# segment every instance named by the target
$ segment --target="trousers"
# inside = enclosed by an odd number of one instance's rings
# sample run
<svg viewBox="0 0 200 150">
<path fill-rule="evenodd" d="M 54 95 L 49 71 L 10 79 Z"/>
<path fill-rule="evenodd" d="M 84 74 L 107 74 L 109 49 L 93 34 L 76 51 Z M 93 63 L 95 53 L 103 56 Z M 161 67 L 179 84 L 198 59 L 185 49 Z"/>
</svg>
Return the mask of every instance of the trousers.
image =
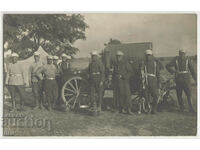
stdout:
<svg viewBox="0 0 200 150">
<path fill-rule="evenodd" d="M 101 107 L 103 95 L 103 87 L 104 86 L 100 87 L 100 81 L 93 81 L 89 84 L 91 84 L 90 87 L 90 96 L 91 102 L 94 108 L 94 111 L 101 111 Z"/>
<path fill-rule="evenodd" d="M 44 82 L 44 90 L 46 97 L 49 109 L 50 108 L 52 108 L 53 104 L 54 106 L 56 102 L 58 97 L 58 87 L 57 83 L 55 79 L 53 80 L 45 79 Z"/>
<path fill-rule="evenodd" d="M 20 106 L 23 107 L 24 106 L 25 98 L 25 90 L 23 85 L 10 85 L 9 84 L 8 89 L 11 95 L 12 104 L 12 108 L 15 109 L 16 107 L 16 99 L 18 93 L 20 97 Z"/>
<path fill-rule="evenodd" d="M 131 96 L 130 85 L 129 80 L 119 79 L 118 79 L 115 84 L 116 85 L 114 89 L 115 101 L 117 101 L 116 104 L 117 102 L 119 111 L 123 111 L 121 110 L 124 109 L 128 111 L 130 108 L 131 110 Z"/>
<path fill-rule="evenodd" d="M 184 107 L 184 105 L 182 95 L 183 91 L 184 91 L 187 97 L 187 99 L 190 111 L 191 110 L 193 110 L 193 108 L 191 100 L 192 95 L 191 94 L 191 88 L 190 79 L 189 75 L 181 75 L 175 78 L 177 79 L 175 79 L 176 85 L 176 90 L 178 101 L 180 108 L 181 109 L 185 108 Z"/>
<path fill-rule="evenodd" d="M 32 82 L 32 90 L 34 97 L 35 102 L 34 100 L 34 102 L 35 106 L 39 106 L 37 105 L 41 106 L 42 105 L 43 95 L 43 81 L 41 80 L 37 82 Z"/>
</svg>

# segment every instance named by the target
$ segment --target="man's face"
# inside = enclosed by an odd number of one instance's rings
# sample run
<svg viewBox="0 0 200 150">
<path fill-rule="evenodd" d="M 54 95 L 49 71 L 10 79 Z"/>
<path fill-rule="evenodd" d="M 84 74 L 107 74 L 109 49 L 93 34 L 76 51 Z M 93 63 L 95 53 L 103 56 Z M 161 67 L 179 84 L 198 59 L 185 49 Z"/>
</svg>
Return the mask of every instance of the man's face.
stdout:
<svg viewBox="0 0 200 150">
<path fill-rule="evenodd" d="M 67 61 L 67 58 L 66 57 L 62 57 L 62 61 Z"/>
<path fill-rule="evenodd" d="M 50 64 L 52 64 L 53 60 L 51 59 L 47 59 L 47 63 Z"/>
<path fill-rule="evenodd" d="M 18 59 L 18 57 L 12 57 L 12 61 L 13 63 L 17 63 Z"/>
<path fill-rule="evenodd" d="M 183 52 L 179 52 L 179 56 L 182 58 L 186 57 L 185 56 L 185 53 Z"/>
<path fill-rule="evenodd" d="M 91 57 L 92 61 L 96 61 L 97 59 L 97 55 L 92 55 Z"/>
<path fill-rule="evenodd" d="M 35 62 L 39 62 L 40 58 L 40 56 L 34 56 Z"/>
<path fill-rule="evenodd" d="M 59 60 L 55 59 L 52 61 L 54 62 L 52 63 L 56 65 L 58 61 Z"/>
<path fill-rule="evenodd" d="M 117 57 L 116 55 L 117 61 L 121 61 L 123 57 L 122 55 L 117 55 Z"/>
</svg>

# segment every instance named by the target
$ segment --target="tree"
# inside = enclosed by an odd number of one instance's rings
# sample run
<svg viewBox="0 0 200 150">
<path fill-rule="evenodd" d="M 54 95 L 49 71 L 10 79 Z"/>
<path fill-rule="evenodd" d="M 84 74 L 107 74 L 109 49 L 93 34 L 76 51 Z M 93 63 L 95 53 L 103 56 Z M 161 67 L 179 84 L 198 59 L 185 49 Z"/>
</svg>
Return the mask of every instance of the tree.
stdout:
<svg viewBox="0 0 200 150">
<path fill-rule="evenodd" d="M 3 43 L 8 42 L 8 48 L 10 48 L 14 51 L 19 53 L 19 55 L 23 58 L 29 57 L 31 55 L 41 46 L 50 54 L 55 55 L 59 55 L 64 52 L 72 56 L 76 54 L 80 49 L 73 47 L 74 42 L 80 39 L 85 40 L 86 39 L 85 32 L 88 27 L 84 20 L 84 16 L 77 14 L 72 14 L 68 15 L 66 14 L 5 14 L 3 17 Z"/>
<path fill-rule="evenodd" d="M 112 39 L 112 37 L 108 43 L 109 44 L 121 44 L 121 41 L 116 39 Z"/>
</svg>

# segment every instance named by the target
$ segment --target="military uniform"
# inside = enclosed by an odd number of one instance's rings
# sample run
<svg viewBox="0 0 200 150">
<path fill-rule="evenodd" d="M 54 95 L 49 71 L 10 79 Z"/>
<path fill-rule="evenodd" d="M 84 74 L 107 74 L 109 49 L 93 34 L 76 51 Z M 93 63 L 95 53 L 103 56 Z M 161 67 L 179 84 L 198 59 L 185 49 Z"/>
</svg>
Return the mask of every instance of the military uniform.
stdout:
<svg viewBox="0 0 200 150">
<path fill-rule="evenodd" d="M 61 77 L 61 73 L 60 66 L 58 64 L 54 64 L 56 68 L 56 72 L 55 77 L 58 87 L 58 104 L 61 104 L 61 92 L 62 86 Z"/>
<path fill-rule="evenodd" d="M 157 106 L 159 94 L 158 91 L 160 84 L 160 66 L 156 59 L 152 56 L 150 55 L 148 59 L 149 60 L 145 60 L 143 66 L 144 64 L 144 68 L 145 80 L 145 91 L 144 93 L 147 100 L 148 100 L 152 103 L 152 113 L 155 113 L 157 110 Z M 152 96 L 153 100 L 154 101 L 150 101 L 151 99 Z"/>
<path fill-rule="evenodd" d="M 15 63 L 10 63 L 7 67 L 7 72 L 5 84 L 8 85 L 8 89 L 11 95 L 12 103 L 12 109 L 15 110 L 16 108 L 16 97 L 17 93 L 19 93 L 20 99 L 20 105 L 22 110 L 24 106 L 25 96 L 25 91 L 24 87 L 25 83 L 25 78 L 23 77 L 25 77 L 22 67 L 22 65 L 17 62 Z"/>
<path fill-rule="evenodd" d="M 89 74 L 90 90 L 91 102 L 93 105 L 94 111 L 99 111 L 99 112 L 101 111 L 101 107 L 103 90 L 103 84 L 101 87 L 100 84 L 102 82 L 104 82 L 105 70 L 103 65 L 101 61 L 99 60 L 95 60 L 97 61 L 92 61 L 89 65 Z M 98 95 L 98 99 L 96 99 L 96 94 Z"/>
<path fill-rule="evenodd" d="M 29 72 L 29 77 L 30 81 L 29 81 L 32 86 L 32 91 L 34 96 L 35 102 L 35 107 L 38 107 L 38 105 L 41 109 L 42 108 L 42 104 L 43 92 L 43 83 L 42 78 L 43 80 L 42 74 L 38 75 L 41 77 L 39 78 L 36 73 L 38 69 L 42 67 L 43 64 L 39 61 L 40 62 L 35 62 L 30 65 Z"/>
<path fill-rule="evenodd" d="M 130 82 L 130 77 L 132 69 L 131 68 L 130 63 L 129 65 L 128 61 L 122 60 L 115 63 L 114 64 L 113 78 L 114 80 L 114 92 L 115 98 L 118 104 L 118 107 L 120 114 L 124 108 L 129 114 L 131 111 L 131 99 Z"/>
<path fill-rule="evenodd" d="M 51 110 L 55 105 L 56 101 L 58 97 L 58 88 L 57 83 L 55 79 L 57 70 L 55 66 L 56 65 L 50 64 L 45 64 L 47 65 L 43 65 L 42 67 L 38 69 L 36 73 L 39 78 L 40 78 L 40 76 L 41 72 L 44 76 L 44 92 L 45 92 L 48 104 L 48 109 Z"/>
<path fill-rule="evenodd" d="M 178 100 L 180 107 L 180 108 L 183 112 L 184 106 L 182 96 L 182 92 L 184 91 L 187 97 L 188 102 L 190 109 L 190 111 L 194 111 L 191 101 L 191 90 L 190 77 L 189 72 L 191 72 L 192 76 L 196 82 L 197 80 L 197 78 L 193 67 L 191 62 L 189 58 L 185 57 L 182 59 L 178 56 L 174 58 L 173 59 L 170 63 L 166 65 L 166 69 L 172 74 L 174 73 L 175 74 L 176 90 Z M 175 70 L 172 68 L 173 66 L 175 69 Z"/>
<path fill-rule="evenodd" d="M 64 84 L 68 78 L 68 76 L 67 76 L 71 67 L 71 66 L 70 62 L 66 61 L 62 61 L 64 62 L 61 62 L 60 68 L 61 74 L 61 80 L 62 84 Z"/>
</svg>

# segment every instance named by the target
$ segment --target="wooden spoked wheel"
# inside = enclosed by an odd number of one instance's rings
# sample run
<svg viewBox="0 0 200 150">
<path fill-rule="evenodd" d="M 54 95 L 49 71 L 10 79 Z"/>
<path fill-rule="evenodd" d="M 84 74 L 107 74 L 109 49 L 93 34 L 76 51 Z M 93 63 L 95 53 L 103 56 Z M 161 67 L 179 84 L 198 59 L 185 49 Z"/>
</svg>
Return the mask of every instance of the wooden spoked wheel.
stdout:
<svg viewBox="0 0 200 150">
<path fill-rule="evenodd" d="M 76 108 L 75 107 L 75 106 L 79 106 L 79 107 L 84 104 L 85 105 L 87 105 L 87 102 L 84 102 L 84 100 L 88 100 L 88 95 L 89 89 L 88 82 L 84 79 L 81 77 L 76 76 L 78 77 L 73 77 L 66 81 L 62 88 L 62 90 L 61 95 L 64 102 L 67 108 L 72 109 Z"/>
</svg>

